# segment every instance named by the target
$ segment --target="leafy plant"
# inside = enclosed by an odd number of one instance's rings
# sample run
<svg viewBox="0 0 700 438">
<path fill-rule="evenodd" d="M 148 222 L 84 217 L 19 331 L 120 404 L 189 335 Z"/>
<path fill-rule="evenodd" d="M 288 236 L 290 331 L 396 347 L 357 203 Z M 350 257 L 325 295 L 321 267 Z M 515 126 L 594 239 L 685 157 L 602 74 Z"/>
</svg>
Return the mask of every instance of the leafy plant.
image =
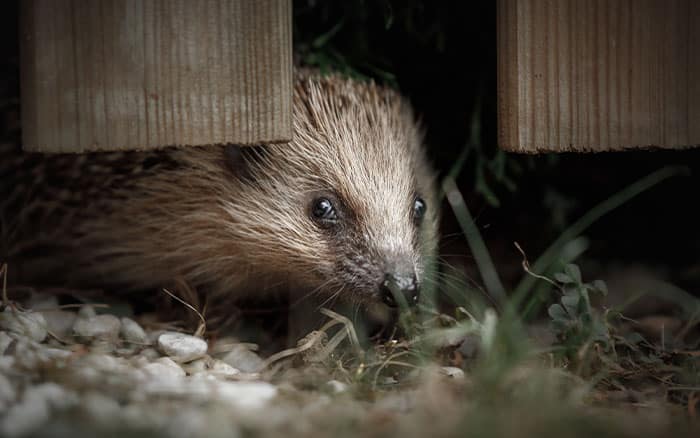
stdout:
<svg viewBox="0 0 700 438">
<path fill-rule="evenodd" d="M 554 275 L 557 286 L 561 292 L 561 296 L 559 302 L 552 304 L 548 309 L 553 332 L 566 347 L 567 351 L 571 353 L 579 350 L 587 342 L 598 342 L 608 348 L 610 341 L 609 327 L 591 304 L 591 293 L 603 296 L 607 294 L 607 287 L 605 283 L 599 280 L 589 283 L 583 282 L 579 267 L 574 264 L 567 264 L 563 271 Z"/>
</svg>

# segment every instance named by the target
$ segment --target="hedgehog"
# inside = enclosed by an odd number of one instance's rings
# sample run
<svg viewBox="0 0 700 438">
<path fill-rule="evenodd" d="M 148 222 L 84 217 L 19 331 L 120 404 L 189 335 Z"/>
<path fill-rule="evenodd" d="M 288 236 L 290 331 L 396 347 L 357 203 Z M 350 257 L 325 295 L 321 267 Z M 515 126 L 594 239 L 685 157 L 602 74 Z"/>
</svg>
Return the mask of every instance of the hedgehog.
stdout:
<svg viewBox="0 0 700 438">
<path fill-rule="evenodd" d="M 316 295 L 362 304 L 398 305 L 402 301 L 415 305 L 426 280 L 426 272 L 436 250 L 439 214 L 434 177 L 425 153 L 423 131 L 408 101 L 395 90 L 366 81 L 310 72 L 296 74 L 293 95 L 293 139 L 286 143 L 258 145 L 215 145 L 200 147 L 170 147 L 152 151 L 106 152 L 79 154 L 36 154 L 20 152 L 16 145 L 4 145 L 0 151 L 0 223 L 2 234 L 1 258 L 8 262 L 19 279 L 36 282 L 40 279 L 69 287 L 95 287 L 126 291 L 146 291 L 170 287 L 178 280 L 207 295 L 237 299 L 283 290 L 293 294 Z"/>
</svg>

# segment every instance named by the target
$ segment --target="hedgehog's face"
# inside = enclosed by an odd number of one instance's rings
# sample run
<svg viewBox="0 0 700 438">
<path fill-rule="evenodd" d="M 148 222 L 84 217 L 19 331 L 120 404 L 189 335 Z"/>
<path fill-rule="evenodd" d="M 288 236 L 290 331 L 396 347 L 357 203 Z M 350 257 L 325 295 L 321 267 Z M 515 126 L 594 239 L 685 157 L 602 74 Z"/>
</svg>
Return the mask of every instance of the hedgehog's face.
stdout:
<svg viewBox="0 0 700 438">
<path fill-rule="evenodd" d="M 330 296 L 362 303 L 382 302 L 392 307 L 417 304 L 424 281 L 427 258 L 433 253 L 437 234 L 437 203 L 431 175 L 419 145 L 419 136 L 410 136 L 410 125 L 400 132 L 389 130 L 387 137 L 373 136 L 374 141 L 347 137 L 337 138 L 307 138 L 303 145 L 299 143 L 273 150 L 283 160 L 282 168 L 288 169 L 290 162 L 303 162 L 305 170 L 299 169 L 291 175 L 279 175 L 283 185 L 297 188 L 288 203 L 296 205 L 297 223 L 302 225 L 305 245 L 313 244 L 313 249 L 299 250 L 290 264 L 305 263 L 307 272 L 316 274 L 310 286 Z M 315 148 L 315 154 L 303 148 Z M 304 152 L 298 155 L 289 149 Z M 364 133 L 373 127 L 365 126 Z"/>
<path fill-rule="evenodd" d="M 319 253 L 327 253 L 326 276 L 328 285 L 333 285 L 338 294 L 345 289 L 348 293 L 342 296 L 361 302 L 381 301 L 391 307 L 401 304 L 412 306 L 419 301 L 424 265 L 420 237 L 428 206 L 419 193 L 407 199 L 403 196 L 395 202 L 390 202 L 382 208 L 373 202 L 351 201 L 344 199 L 339 191 L 319 191 L 308 194 L 306 201 L 308 218 L 318 230 L 314 233 L 319 239 Z M 382 228 L 380 224 L 389 222 L 389 229 Z M 327 288 L 331 293 L 334 288 Z"/>
<path fill-rule="evenodd" d="M 270 278 L 285 277 L 291 285 L 300 286 L 299 293 L 324 295 L 331 301 L 336 299 L 366 304 L 382 302 L 389 306 L 415 305 L 419 299 L 428 258 L 434 253 L 437 230 L 437 203 L 430 173 L 421 156 L 411 156 L 409 148 L 402 149 L 404 156 L 389 148 L 380 154 L 368 154 L 366 150 L 335 150 L 356 164 L 343 163 L 335 153 L 297 155 L 293 150 L 295 145 L 273 145 L 258 149 L 243 148 L 243 157 L 237 156 L 242 150 L 230 149 L 228 160 L 237 161 L 235 173 L 245 189 L 232 191 L 237 193 L 236 209 L 231 209 L 237 243 L 251 268 Z"/>
</svg>

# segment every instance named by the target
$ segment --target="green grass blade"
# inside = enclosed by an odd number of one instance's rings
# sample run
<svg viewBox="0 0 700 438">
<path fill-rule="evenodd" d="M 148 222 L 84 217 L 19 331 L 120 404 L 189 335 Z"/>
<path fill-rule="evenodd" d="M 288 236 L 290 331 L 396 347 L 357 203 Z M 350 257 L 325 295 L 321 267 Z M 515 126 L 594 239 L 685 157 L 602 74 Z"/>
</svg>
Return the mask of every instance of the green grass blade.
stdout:
<svg viewBox="0 0 700 438">
<path fill-rule="evenodd" d="M 442 187 L 464 234 L 467 240 L 480 272 L 483 281 L 487 291 L 494 300 L 499 303 L 503 303 L 506 297 L 504 288 L 491 258 L 488 250 L 481 236 L 467 207 L 463 197 L 452 178 L 448 176 L 443 181 Z"/>
</svg>

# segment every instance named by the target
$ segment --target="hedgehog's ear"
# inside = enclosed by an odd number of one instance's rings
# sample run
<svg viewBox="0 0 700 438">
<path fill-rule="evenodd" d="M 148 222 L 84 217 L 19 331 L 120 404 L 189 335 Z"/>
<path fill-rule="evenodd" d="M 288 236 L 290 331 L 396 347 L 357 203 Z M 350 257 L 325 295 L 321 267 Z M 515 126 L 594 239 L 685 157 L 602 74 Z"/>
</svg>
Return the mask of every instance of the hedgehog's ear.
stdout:
<svg viewBox="0 0 700 438">
<path fill-rule="evenodd" d="M 224 147 L 224 159 L 227 169 L 232 172 L 234 176 L 243 181 L 248 180 L 252 178 L 252 168 L 264 153 L 265 147 L 263 146 L 243 146 L 230 144 Z"/>
</svg>

